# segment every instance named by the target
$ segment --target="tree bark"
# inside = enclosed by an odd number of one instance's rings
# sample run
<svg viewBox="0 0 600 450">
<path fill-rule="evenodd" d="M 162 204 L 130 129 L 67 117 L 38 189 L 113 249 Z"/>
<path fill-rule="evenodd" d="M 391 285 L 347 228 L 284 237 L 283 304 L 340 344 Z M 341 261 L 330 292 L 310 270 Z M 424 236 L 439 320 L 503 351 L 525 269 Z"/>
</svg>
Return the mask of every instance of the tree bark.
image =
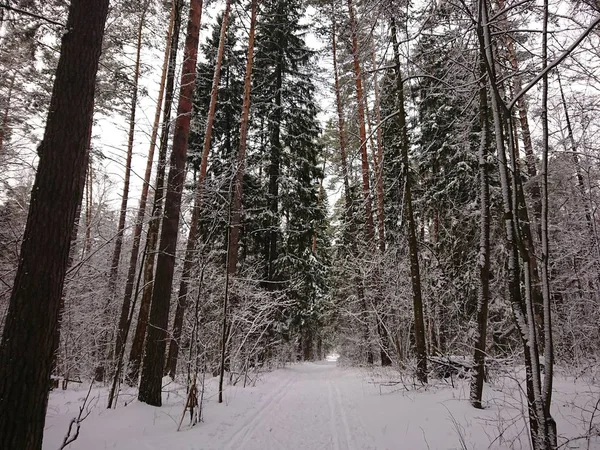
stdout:
<svg viewBox="0 0 600 450">
<path fill-rule="evenodd" d="M 217 102 L 222 62 L 225 48 L 227 28 L 231 5 L 231 0 L 227 0 L 224 11 L 220 33 L 220 39 L 211 92 L 211 96 L 204 137 L 203 150 L 199 175 L 196 184 L 196 189 L 194 203 L 187 242 L 185 256 L 179 290 L 178 299 L 174 320 L 172 336 L 170 340 L 167 363 L 165 372 L 174 378 L 176 370 L 180 339 L 184 315 L 187 304 L 188 286 L 195 260 L 195 251 L 197 242 L 198 226 L 201 208 L 204 183 L 206 177 L 208 158 L 211 146 L 212 132 Z"/>
<path fill-rule="evenodd" d="M 59 310 L 77 207 L 82 198 L 89 126 L 93 111 L 94 90 L 109 0 L 78 0 L 70 4 L 66 30 L 62 37 L 61 48 L 44 136 L 38 150 L 39 160 L 19 262 L 0 348 L 0 448 L 25 450 L 41 448 L 48 397 L 48 391 Z"/>
<path fill-rule="evenodd" d="M 541 180 L 541 216 L 540 220 L 541 236 L 541 276 L 543 303 L 544 343 L 544 380 L 542 388 L 542 393 L 544 405 L 544 418 L 546 422 L 545 446 L 550 449 L 557 449 L 557 433 L 556 424 L 550 412 L 552 397 L 554 362 L 554 352 L 552 330 L 552 318 L 549 273 L 549 243 L 548 220 L 548 163 L 549 141 L 548 116 L 548 77 L 546 73 L 542 80 L 542 151 Z M 548 42 L 549 0 L 544 0 L 543 5 L 542 64 L 542 70 L 546 69 L 548 62 Z"/>
<path fill-rule="evenodd" d="M 370 174 L 367 150 L 367 138 L 365 120 L 364 97 L 363 92 L 361 70 L 359 55 L 357 29 L 357 25 L 352 0 L 348 0 L 348 6 L 352 44 L 353 65 L 356 89 L 358 113 L 359 136 L 360 140 L 361 164 L 363 191 L 363 196 L 365 204 L 366 236 L 369 243 L 374 243 L 374 225 L 372 209 L 372 204 L 370 188 Z"/>
<path fill-rule="evenodd" d="M 185 175 L 185 165 L 187 154 L 193 95 L 195 83 L 197 55 L 202 7 L 202 0 L 191 0 L 188 27 L 184 53 L 178 111 L 175 127 L 165 202 L 165 214 L 162 220 L 162 225 L 154 286 L 151 304 L 148 330 L 145 344 L 145 348 L 138 399 L 142 402 L 155 406 L 161 406 L 161 395 L 169 311 L 179 225 L 182 192 Z"/>
<path fill-rule="evenodd" d="M 405 184 L 404 193 L 404 213 L 407 226 L 407 237 L 408 241 L 411 276 L 411 283 L 413 294 L 414 325 L 415 339 L 415 347 L 417 358 L 417 378 L 423 383 L 427 383 L 427 357 L 424 320 L 419 261 L 419 253 L 413 209 L 412 204 L 411 184 L 408 153 L 409 145 L 404 104 L 404 93 L 400 65 L 400 60 L 395 19 L 391 18 L 391 24 L 392 44 L 394 53 L 397 88 L 397 94 L 398 118 L 400 131 L 401 153 L 403 168 L 403 176 Z"/>
<path fill-rule="evenodd" d="M 157 243 L 163 204 L 165 171 L 166 167 L 166 158 L 168 145 L 175 79 L 175 70 L 179 39 L 181 20 L 182 0 L 173 0 L 173 22 L 171 34 L 167 34 L 167 47 L 165 51 L 169 56 L 165 94 L 165 100 L 155 183 L 152 212 L 148 227 L 146 239 L 146 257 L 143 273 L 143 287 L 137 323 L 130 353 L 126 381 L 131 385 L 136 384 L 139 375 L 150 307 L 152 296 Z"/>
<path fill-rule="evenodd" d="M 488 164 L 487 159 L 490 136 L 488 117 L 487 84 L 484 61 L 485 55 L 480 48 L 480 78 L 479 97 L 480 102 L 479 119 L 481 132 L 478 156 L 480 195 L 480 227 L 478 264 L 479 274 L 479 285 L 477 311 L 477 329 L 475 335 L 474 372 L 470 388 L 470 402 L 476 408 L 482 409 L 482 397 L 485 374 L 485 361 L 489 297 L 490 259 L 490 212 Z M 481 23 L 476 31 L 481 39 L 482 35 Z"/>
<path fill-rule="evenodd" d="M 113 387 L 121 376 L 125 346 L 131 326 L 131 318 L 138 294 L 137 288 L 133 307 L 131 303 L 136 275 L 137 265 L 148 195 L 160 119 L 169 58 L 170 43 L 176 6 L 172 5 L 167 35 L 167 43 L 165 49 L 157 102 L 145 172 L 138 210 L 135 223 L 132 247 L 119 324 L 115 353 L 116 359 Z M 114 391 L 109 396 L 108 408 L 112 408 L 112 398 Z M 143 255 L 147 255 L 147 244 Z M 140 24 L 144 23 L 142 18 Z"/>
<path fill-rule="evenodd" d="M 339 75 L 337 57 L 337 28 L 335 14 L 334 3 L 332 3 L 332 46 L 334 77 L 334 84 L 336 99 L 336 107 L 338 119 L 338 129 L 340 153 L 341 160 L 342 174 L 344 186 L 345 212 L 345 218 L 348 227 L 352 220 L 352 204 L 349 180 L 347 157 L 346 142 L 344 118 L 343 113 L 343 106 L 340 91 Z"/>
<path fill-rule="evenodd" d="M 373 79 L 375 99 L 375 115 L 376 135 L 377 150 L 373 152 L 373 156 L 375 172 L 376 195 L 377 205 L 378 230 L 379 234 L 379 247 L 382 253 L 385 253 L 386 244 L 385 237 L 384 193 L 383 176 L 383 140 L 381 124 L 380 91 L 378 77 L 377 64 L 373 39 L 371 39 L 371 56 L 373 71 Z"/>
</svg>

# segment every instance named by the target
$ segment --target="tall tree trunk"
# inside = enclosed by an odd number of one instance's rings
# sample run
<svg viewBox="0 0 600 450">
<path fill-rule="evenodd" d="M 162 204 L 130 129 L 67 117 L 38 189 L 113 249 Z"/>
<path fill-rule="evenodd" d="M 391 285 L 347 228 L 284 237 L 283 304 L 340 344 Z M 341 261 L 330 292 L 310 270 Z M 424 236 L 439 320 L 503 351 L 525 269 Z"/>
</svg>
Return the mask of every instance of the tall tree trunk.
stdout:
<svg viewBox="0 0 600 450">
<path fill-rule="evenodd" d="M 86 189 L 86 201 L 85 222 L 86 226 L 85 233 L 85 241 L 82 250 L 82 260 L 85 255 L 90 253 L 92 244 L 92 237 L 93 205 L 93 161 L 91 153 L 91 146 L 89 152 L 86 181 L 85 187 Z"/>
<path fill-rule="evenodd" d="M 337 29 L 335 14 L 335 3 L 332 1 L 332 45 L 335 82 L 336 100 L 341 160 L 342 164 L 342 174 L 344 182 L 345 210 L 345 220 L 346 222 L 344 235 L 346 240 L 350 246 L 350 252 L 353 257 L 358 255 L 356 228 L 354 220 L 354 208 L 349 181 L 350 176 L 348 167 L 347 156 L 347 141 L 344 127 L 343 108 L 340 91 L 339 75 L 337 57 Z M 365 315 L 369 313 L 365 297 L 363 282 L 361 274 L 357 271 L 353 274 L 354 282 L 356 289 L 357 297 Z M 372 364 L 374 360 L 373 353 L 369 347 L 370 335 L 370 329 L 368 320 L 364 320 L 362 324 L 362 332 L 366 347 L 365 355 L 367 363 Z M 353 12 L 351 1 L 348 8 Z M 364 120 L 362 120 L 363 127 L 364 129 Z M 365 141 L 366 139 L 366 129 L 365 131 Z M 362 101 L 358 104 L 362 105 Z M 362 146 L 366 150 L 366 147 Z"/>
<path fill-rule="evenodd" d="M 338 119 L 338 132 L 343 182 L 344 184 L 345 213 L 346 227 L 348 227 L 352 220 L 352 204 L 349 180 L 348 165 L 347 160 L 346 139 L 344 126 L 343 106 L 341 98 L 337 57 L 337 27 L 336 23 L 334 3 L 332 1 L 332 46 L 334 77 L 334 84 L 336 99 L 336 107 Z"/>
<path fill-rule="evenodd" d="M 484 49 L 486 58 L 486 66 L 492 91 L 491 100 L 502 195 L 506 236 L 506 245 L 508 253 L 508 290 L 509 298 L 515 318 L 516 325 L 523 343 L 526 372 L 526 382 L 531 436 L 533 448 L 537 450 L 543 448 L 538 445 L 545 440 L 546 429 L 544 415 L 543 400 L 541 395 L 540 376 L 537 344 L 530 291 L 530 280 L 528 267 L 524 267 L 524 280 L 526 295 L 524 300 L 521 294 L 521 285 L 519 261 L 519 254 L 520 248 L 517 219 L 516 215 L 518 195 L 511 191 L 504 137 L 505 120 L 511 124 L 510 111 L 500 109 L 503 105 L 497 85 L 497 81 L 488 14 L 488 7 L 487 0 L 480 0 L 480 24 L 482 28 L 483 35 L 480 39 L 480 49 Z M 514 137 L 511 126 L 509 126 L 508 139 L 510 148 L 512 153 Z M 526 257 L 527 251 L 521 251 L 521 256 Z M 513 151 L 513 171 L 516 164 Z"/>
<path fill-rule="evenodd" d="M 415 343 L 415 347 L 417 358 L 417 377 L 422 383 L 427 383 L 427 358 L 422 294 L 419 261 L 419 253 L 413 209 L 412 205 L 411 182 L 408 153 L 409 147 L 408 134 L 404 104 L 404 94 L 402 77 L 400 65 L 399 47 L 395 19 L 391 18 L 391 24 L 392 44 L 395 58 L 394 62 L 397 86 L 397 102 L 400 136 L 403 170 L 403 176 L 405 185 L 404 192 L 404 212 L 407 229 L 413 299 Z"/>
<path fill-rule="evenodd" d="M 208 158 L 211 146 L 212 133 L 220 81 L 220 75 L 226 40 L 227 27 L 231 6 L 231 0 L 227 0 L 224 11 L 220 33 L 220 39 L 216 63 L 214 71 L 208 115 L 206 124 L 200 170 L 196 185 L 194 204 L 186 248 L 185 256 L 179 290 L 178 299 L 174 320 L 172 336 L 170 342 L 167 363 L 165 371 L 173 378 L 175 377 L 179 347 L 184 315 L 187 304 L 188 286 L 195 260 L 195 252 L 198 230 L 198 223 L 200 216 L 204 183 L 206 177 Z"/>
<path fill-rule="evenodd" d="M 68 33 L 63 34 L 60 53 L 44 136 L 38 148 L 40 158 L 31 197 L 28 217 L 0 348 L 0 448 L 25 450 L 41 448 L 48 397 L 49 382 L 60 304 L 77 208 L 82 199 L 89 126 L 93 111 L 94 90 L 109 0 L 80 0 L 70 3 L 66 28 Z"/>
<path fill-rule="evenodd" d="M 471 381 L 470 394 L 471 404 L 476 408 L 482 409 L 482 397 L 485 374 L 485 361 L 489 297 L 490 259 L 490 211 L 488 166 L 487 159 L 490 136 L 488 117 L 487 84 L 483 49 L 480 49 L 480 75 L 479 98 L 480 102 L 479 119 L 481 131 L 478 158 L 480 193 L 480 222 L 479 253 L 477 263 L 479 271 L 479 283 L 477 313 L 477 329 L 475 335 L 474 366 L 475 372 Z M 482 37 L 481 24 L 477 28 L 478 37 Z"/>
<path fill-rule="evenodd" d="M 195 83 L 197 55 L 202 7 L 202 0 L 191 0 L 188 27 L 184 53 L 179 102 L 172 149 L 165 202 L 165 214 L 162 220 L 162 225 L 154 286 L 152 296 L 148 330 L 145 344 L 145 348 L 138 399 L 142 402 L 155 406 L 160 406 L 162 402 L 161 396 L 162 378 L 165 361 L 165 353 L 169 311 L 179 225 L 182 192 L 185 175 L 185 165 L 187 154 L 193 95 Z"/>
<path fill-rule="evenodd" d="M 171 113 L 174 94 L 175 72 L 181 22 L 182 0 L 173 0 L 173 22 L 171 34 L 167 34 L 167 47 L 165 51 L 169 56 L 165 94 L 165 100 L 155 183 L 152 212 L 148 227 L 146 241 L 146 257 L 143 273 L 143 288 L 137 323 L 129 358 L 129 365 L 126 378 L 127 382 L 132 385 L 137 384 L 142 357 L 152 296 L 154 275 L 154 269 L 164 194 L 164 183 L 166 164 L 166 159 L 171 121 Z"/>
<path fill-rule="evenodd" d="M 541 217 L 541 197 L 540 184 L 537 178 L 536 158 L 534 154 L 528 115 L 528 108 L 525 96 L 521 96 L 517 102 L 517 106 L 525 156 L 525 161 L 528 175 L 530 179 L 527 190 L 531 197 L 533 210 L 533 227 L 536 231 L 537 238 L 541 239 L 540 221 Z M 532 226 L 529 216 L 523 208 L 526 206 L 525 199 L 521 192 L 523 187 L 517 187 L 516 192 L 518 197 L 522 197 L 519 201 L 522 206 L 519 210 L 520 221 L 528 253 L 530 278 L 532 282 L 532 293 L 537 330 L 538 334 L 543 337 L 543 304 L 539 271 L 537 265 L 537 258 L 535 254 Z M 519 65 L 515 47 L 515 43 L 509 32 L 509 24 L 505 14 L 500 17 L 501 25 L 506 33 L 505 38 L 509 62 L 514 73 L 512 90 L 516 93 L 520 92 L 522 88 L 522 80 L 519 70 Z M 498 8 L 505 9 L 505 0 L 498 0 Z M 519 142 L 515 135 L 514 142 L 516 147 Z"/>
<path fill-rule="evenodd" d="M 373 79 L 375 99 L 374 107 L 375 111 L 376 141 L 377 146 L 372 149 L 375 172 L 375 180 L 376 194 L 379 247 L 382 257 L 384 257 L 386 248 L 385 237 L 384 189 L 383 182 L 383 140 L 381 126 L 380 93 L 376 58 L 374 42 L 371 37 L 370 47 L 372 70 L 373 68 Z M 388 332 L 386 325 L 386 314 L 377 312 L 377 327 L 380 340 L 380 357 L 382 366 L 390 366 L 392 363 L 390 356 L 390 348 Z M 383 286 L 379 266 L 375 273 L 374 279 L 376 280 L 378 304 L 383 304 L 382 293 Z"/>
<path fill-rule="evenodd" d="M 542 80 L 542 151 L 541 180 L 541 218 L 540 222 L 541 232 L 541 274 L 544 322 L 544 380 L 542 388 L 544 407 L 544 418 L 546 422 L 545 444 L 548 449 L 557 449 L 557 433 L 556 424 L 551 414 L 551 409 L 554 366 L 554 352 L 552 330 L 552 317 L 549 272 L 548 200 L 548 163 L 549 141 L 548 118 L 548 77 L 546 73 Z M 544 0 L 543 7 L 542 60 L 542 70 L 547 69 L 548 59 L 548 27 L 549 15 L 548 0 Z"/>
<path fill-rule="evenodd" d="M 374 86 L 375 102 L 374 106 L 375 110 L 376 139 L 377 147 L 377 152 L 373 151 L 373 156 L 375 171 L 376 196 L 377 202 L 377 212 L 379 236 L 379 247 L 382 253 L 385 253 L 385 231 L 384 198 L 383 171 L 383 140 L 381 124 L 380 90 L 379 85 L 377 65 L 374 42 L 371 37 L 371 61 L 373 69 L 373 82 Z"/>
<path fill-rule="evenodd" d="M 367 151 L 367 139 L 365 119 L 364 99 L 362 83 L 361 68 L 358 45 L 357 26 L 352 0 L 348 0 L 348 6 L 350 25 L 352 44 L 353 65 L 356 89 L 358 112 L 358 118 L 360 145 L 362 174 L 363 194 L 365 205 L 366 235 L 369 243 L 374 243 L 374 227 L 370 186 L 370 174 Z"/>
<path fill-rule="evenodd" d="M 149 189 L 160 120 L 169 58 L 170 40 L 174 20 L 175 8 L 172 4 L 167 35 L 167 43 L 165 49 L 157 102 L 148 155 L 141 195 L 135 223 L 132 247 L 119 323 L 117 341 L 115 347 L 116 367 L 114 375 L 115 382 L 121 375 L 121 370 L 123 362 L 124 348 L 130 329 L 131 301 L 136 275 L 139 252 Z M 110 397 L 108 407 L 112 407 Z M 145 8 L 149 7 L 146 2 Z M 140 19 L 140 24 L 144 21 Z"/>
<path fill-rule="evenodd" d="M 114 354 L 114 358 L 119 358 L 122 348 L 125 344 L 128 332 L 127 325 L 131 301 L 131 297 L 137 262 L 143 217 L 144 213 L 150 175 L 152 168 L 152 159 L 149 153 L 139 210 L 134 232 L 132 253 L 133 265 L 131 260 L 126 283 L 125 292 L 118 325 Z M 132 99 L 127 161 L 130 166 L 125 178 L 126 185 L 124 189 L 121 210 L 121 215 L 119 223 L 119 234 L 117 238 L 119 246 L 119 254 L 120 256 L 126 213 L 128 192 L 129 190 L 129 179 L 131 168 L 131 163 L 135 125 L 135 112 L 137 101 L 137 92 L 139 77 L 142 42 L 142 35 L 148 3 L 147 0 L 138 23 L 137 38 L 137 50 L 136 57 L 133 93 Z M 150 150 L 153 154 L 154 147 L 153 145 Z M 115 254 L 117 249 L 117 243 L 115 246 Z M 118 267 L 119 259 L 116 262 Z M 120 227 L 122 222 L 123 228 Z"/>
<path fill-rule="evenodd" d="M 251 97 L 255 34 L 258 0 L 252 0 L 251 9 L 251 18 L 248 42 L 248 50 L 244 86 L 244 95 L 240 128 L 240 142 L 237 157 L 237 165 L 234 173 L 233 192 L 233 198 L 231 210 L 230 229 L 228 239 L 227 271 L 228 277 L 235 277 L 237 270 L 237 266 L 239 250 L 239 241 L 241 222 L 243 191 L 243 179 L 245 171 L 248 130 Z M 223 383 L 225 363 L 226 334 L 227 326 L 228 306 L 227 302 L 228 297 L 226 294 L 223 306 L 223 318 L 221 342 L 221 355 L 219 385 L 219 403 L 222 402 Z"/>
</svg>

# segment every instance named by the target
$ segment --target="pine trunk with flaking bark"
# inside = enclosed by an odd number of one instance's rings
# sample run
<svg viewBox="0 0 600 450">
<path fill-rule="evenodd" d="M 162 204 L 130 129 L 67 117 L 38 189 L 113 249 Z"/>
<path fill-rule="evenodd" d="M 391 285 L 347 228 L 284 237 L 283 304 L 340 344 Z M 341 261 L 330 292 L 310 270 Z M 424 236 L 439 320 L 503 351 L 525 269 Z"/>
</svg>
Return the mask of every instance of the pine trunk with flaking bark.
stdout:
<svg viewBox="0 0 600 450">
<path fill-rule="evenodd" d="M 425 332 L 419 261 L 419 253 L 412 202 L 411 185 L 408 154 L 409 148 L 408 134 L 404 101 L 404 93 L 400 62 L 399 49 L 395 19 L 392 17 L 391 24 L 392 43 L 394 54 L 394 61 L 397 86 L 397 101 L 403 171 L 403 176 L 405 184 L 404 193 L 404 217 L 407 227 L 407 237 L 409 249 L 409 253 L 413 299 L 415 343 L 415 347 L 417 358 L 417 377 L 422 383 L 427 383 L 427 358 Z"/>
<path fill-rule="evenodd" d="M 165 100 L 155 183 L 152 212 L 148 227 L 146 239 L 146 259 L 144 264 L 142 297 L 139 310 L 137 323 L 131 348 L 126 380 L 131 385 L 136 384 L 141 364 L 152 295 L 157 244 L 163 205 L 165 171 L 171 118 L 171 114 L 174 95 L 175 71 L 181 23 L 182 0 L 173 0 L 173 23 L 171 35 L 167 35 L 167 47 L 169 58 L 165 91 Z"/>
<path fill-rule="evenodd" d="M 252 84 L 252 77 L 256 21 L 258 5 L 258 0 L 252 0 L 251 13 L 251 19 L 248 43 L 248 56 L 246 64 L 244 87 L 244 95 L 240 128 L 240 143 L 237 158 L 237 163 L 233 187 L 234 187 L 234 192 L 231 223 L 228 248 L 230 256 L 227 270 L 234 277 L 237 272 L 237 265 L 239 254 L 239 239 L 241 227 L 241 222 L 243 191 L 243 179 L 245 172 L 246 156 L 249 122 Z"/>
<path fill-rule="evenodd" d="M 351 255 L 355 258 L 358 254 L 356 230 L 354 219 L 354 206 L 352 201 L 349 183 L 349 176 L 347 160 L 346 138 L 345 133 L 339 82 L 339 74 L 337 66 L 337 54 L 335 10 L 332 14 L 333 20 L 333 49 L 336 95 L 340 144 L 340 149 L 342 160 L 342 167 L 344 182 L 346 224 L 346 237 L 349 242 Z M 361 141 L 361 152 L 362 162 L 367 164 L 367 183 L 368 181 L 368 159 L 366 155 L 366 134 L 362 96 L 362 81 L 360 71 L 360 63 L 358 59 L 358 42 L 356 34 L 356 26 L 352 1 L 348 0 L 348 8 L 351 15 L 352 43 L 354 60 L 355 82 L 357 89 L 357 93 L 359 109 L 359 127 L 362 131 L 360 135 Z M 369 344 L 370 340 L 370 329 L 368 317 L 368 307 L 365 295 L 362 276 L 357 272 L 353 275 L 359 301 L 365 316 L 362 333 L 366 347 L 365 358 L 368 364 L 373 364 L 374 356 Z M 374 232 L 369 193 L 368 201 L 366 205 L 366 219 L 368 240 L 372 242 Z M 370 227 L 368 217 L 371 218 Z"/>
<path fill-rule="evenodd" d="M 155 114 L 146 166 L 138 210 L 135 222 L 132 248 L 126 282 L 114 354 L 117 359 L 115 369 L 113 386 L 121 375 L 125 346 L 130 330 L 131 320 L 132 298 L 137 268 L 141 239 L 153 164 L 162 106 L 169 57 L 170 41 L 174 20 L 175 8 L 172 6 L 167 34 L 167 43 L 164 54 L 162 71 Z M 108 408 L 111 408 L 113 391 L 110 393 Z M 134 303 L 137 298 L 137 291 Z"/>
<path fill-rule="evenodd" d="M 334 74 L 334 84 L 336 99 L 336 107 L 338 119 L 338 132 L 343 182 L 344 186 L 345 216 L 347 227 L 352 221 L 353 214 L 352 211 L 352 204 L 349 180 L 347 157 L 345 129 L 343 110 L 343 105 L 341 99 L 337 55 L 337 28 L 335 16 L 335 10 L 332 11 L 332 47 Z M 332 8 L 334 7 L 334 3 L 332 3 Z"/>
<path fill-rule="evenodd" d="M 182 191 L 185 177 L 185 165 L 187 154 L 193 96 L 196 77 L 196 67 L 202 6 L 202 0 L 191 0 L 189 19 L 184 54 L 178 110 L 175 126 L 165 202 L 165 212 L 162 222 L 154 285 L 152 296 L 138 398 L 142 402 L 155 406 L 161 406 L 162 379 L 165 361 L 165 354 L 171 292 L 175 262 L 175 254 L 177 245 L 179 226 Z"/>
<path fill-rule="evenodd" d="M 365 206 L 365 213 L 366 233 L 368 244 L 374 243 L 374 226 L 370 185 L 370 173 L 367 150 L 367 140 L 364 96 L 362 83 L 361 66 L 359 55 L 357 25 L 352 0 L 348 0 L 348 6 L 352 46 L 353 66 L 355 81 L 357 101 L 361 162 L 361 167 L 363 191 L 363 195 Z"/>
<path fill-rule="evenodd" d="M 373 79 L 375 99 L 374 107 L 375 109 L 375 116 L 376 136 L 377 150 L 373 152 L 373 156 L 375 171 L 376 197 L 377 203 L 377 211 L 379 238 L 379 247 L 382 253 L 385 253 L 386 244 L 385 237 L 384 191 L 383 178 L 383 140 L 381 124 L 380 90 L 379 85 L 376 56 L 373 39 L 371 39 L 371 59 L 373 70 Z"/>
<path fill-rule="evenodd" d="M 228 21 L 231 8 L 231 0 L 227 0 L 223 14 L 217 59 L 214 71 L 208 115 L 205 131 L 199 176 L 196 182 L 196 189 L 192 214 L 187 241 L 186 249 L 173 326 L 172 336 L 170 340 L 167 363 L 165 371 L 171 378 L 175 377 L 179 348 L 179 344 L 185 310 L 187 306 L 188 287 L 195 259 L 195 252 L 198 235 L 198 224 L 200 217 L 202 198 L 208 163 L 208 158 L 211 146 L 212 133 L 220 81 L 221 69 L 225 48 Z"/>
<path fill-rule="evenodd" d="M 384 190 L 383 181 L 383 142 L 381 125 L 380 95 L 377 64 L 373 39 L 371 37 L 371 62 L 373 71 L 373 79 L 375 99 L 374 107 L 375 111 L 376 141 L 376 148 L 373 146 L 372 154 L 375 171 L 375 179 L 378 229 L 379 247 L 382 257 L 384 257 L 386 249 L 385 236 Z M 388 332 L 386 326 L 387 318 L 385 314 L 378 314 L 377 321 L 381 347 L 380 356 L 382 366 L 390 366 L 392 363 L 390 356 L 390 346 Z M 383 287 L 381 277 L 381 272 L 377 270 L 375 276 L 379 304 L 383 304 L 381 291 Z"/>
<path fill-rule="evenodd" d="M 241 225 L 243 190 L 243 179 L 245 171 L 249 118 L 251 98 L 255 35 L 258 0 L 252 0 L 250 28 L 248 42 L 248 54 L 246 66 L 244 86 L 244 95 L 240 128 L 240 143 L 237 156 L 237 166 L 234 173 L 233 190 L 233 198 L 230 217 L 230 227 L 228 239 L 227 258 L 227 295 L 229 291 L 229 279 L 235 277 L 237 273 L 237 265 L 239 254 L 239 240 Z M 223 383 L 225 364 L 225 357 L 228 323 L 228 295 L 224 296 L 221 338 L 221 355 L 219 381 L 219 403 L 222 402 Z M 234 290 L 233 296 L 237 295 Z"/>
<path fill-rule="evenodd" d="M 486 343 L 489 299 L 490 295 L 489 289 L 490 267 L 490 210 L 488 166 L 487 159 L 490 137 L 488 115 L 487 82 L 484 61 L 485 55 L 481 49 L 480 54 L 480 77 L 479 99 L 480 103 L 479 120 L 481 131 L 478 156 L 479 176 L 480 225 L 479 252 L 477 264 L 479 271 L 479 283 L 477 313 L 477 326 L 474 349 L 474 372 L 470 388 L 470 401 L 475 408 L 482 409 L 482 397 L 485 374 Z M 480 37 L 482 32 L 480 25 L 477 31 Z"/>
<path fill-rule="evenodd" d="M 77 208 L 83 196 L 89 126 L 93 111 L 94 90 L 109 0 L 81 0 L 70 4 L 66 30 L 61 39 L 61 48 L 44 135 L 38 149 L 39 159 L 19 261 L 0 347 L 0 449 L 36 450 L 41 449 L 48 398 L 49 383 L 60 304 Z"/>
</svg>

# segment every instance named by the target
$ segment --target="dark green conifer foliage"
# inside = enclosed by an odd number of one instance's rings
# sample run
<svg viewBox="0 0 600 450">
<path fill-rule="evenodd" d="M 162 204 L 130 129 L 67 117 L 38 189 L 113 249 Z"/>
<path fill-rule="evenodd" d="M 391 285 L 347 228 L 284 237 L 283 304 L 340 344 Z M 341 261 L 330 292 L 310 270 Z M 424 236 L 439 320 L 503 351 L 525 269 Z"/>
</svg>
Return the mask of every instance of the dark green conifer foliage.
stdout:
<svg viewBox="0 0 600 450">
<path fill-rule="evenodd" d="M 303 35 L 307 29 L 299 23 L 306 7 L 302 1 L 269 0 L 262 3 L 262 12 L 257 29 L 256 47 L 253 118 L 256 139 L 254 143 L 255 155 L 250 161 L 258 166 L 250 167 L 262 185 L 265 200 L 258 218 L 263 226 L 252 236 L 262 248 L 264 287 L 272 291 L 285 291 L 292 305 L 281 311 L 281 329 L 300 333 L 303 358 L 310 359 L 316 338 L 319 307 L 325 296 L 327 279 L 325 265 L 328 243 L 323 234 L 326 217 L 326 200 L 319 198 L 323 149 L 319 141 L 320 129 L 318 121 L 313 78 L 315 73 L 314 54 L 306 45 Z M 312 253 L 312 239 L 317 232 L 317 251 Z"/>
</svg>

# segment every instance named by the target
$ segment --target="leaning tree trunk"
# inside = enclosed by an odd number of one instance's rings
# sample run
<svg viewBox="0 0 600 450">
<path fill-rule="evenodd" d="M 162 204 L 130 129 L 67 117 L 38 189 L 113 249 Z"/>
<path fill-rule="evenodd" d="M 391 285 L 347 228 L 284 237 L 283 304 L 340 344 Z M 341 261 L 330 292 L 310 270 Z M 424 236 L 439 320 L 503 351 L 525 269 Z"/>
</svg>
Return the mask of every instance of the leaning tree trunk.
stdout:
<svg viewBox="0 0 600 450">
<path fill-rule="evenodd" d="M 196 75 L 197 54 L 202 7 L 202 0 L 192 0 L 190 8 L 187 34 L 184 53 L 179 102 L 172 149 L 165 202 L 165 214 L 162 220 L 162 225 L 156 271 L 145 348 L 138 399 L 142 402 L 155 406 L 160 406 L 162 402 L 161 395 L 169 311 L 179 225 L 182 192 L 185 175 L 185 165 L 187 154 L 192 104 Z"/>
<path fill-rule="evenodd" d="M 175 70 L 179 39 L 181 20 L 182 0 L 173 0 L 172 10 L 173 18 L 172 26 L 167 34 L 165 54 L 169 55 L 165 95 L 165 100 L 155 182 L 152 212 L 148 227 L 145 248 L 146 256 L 143 273 L 143 286 L 138 318 L 130 353 L 126 380 L 128 384 L 133 385 L 137 383 L 142 356 L 152 295 L 157 243 L 163 204 L 165 171 L 166 167 L 166 158 L 168 145 L 175 79 Z"/>
<path fill-rule="evenodd" d="M 0 349 L 0 448 L 25 450 L 41 448 L 48 397 L 49 382 L 61 298 L 77 208 L 82 199 L 86 167 L 87 140 L 90 121 L 92 116 L 95 82 L 108 8 L 109 0 L 78 0 L 70 4 L 66 30 L 62 37 L 61 48 L 44 136 L 37 151 L 40 157 L 31 197 L 28 217 Z"/>
<path fill-rule="evenodd" d="M 189 230 L 176 310 L 173 327 L 172 337 L 170 341 L 167 363 L 165 371 L 171 378 L 175 377 L 183 319 L 187 304 L 188 286 L 194 264 L 198 230 L 204 183 L 206 176 L 208 160 L 209 155 L 220 80 L 220 75 L 225 46 L 228 20 L 231 7 L 231 0 L 227 0 L 224 11 L 220 33 L 220 40 L 213 78 L 209 108 L 206 124 L 200 170 L 196 185 L 194 204 Z"/>
<path fill-rule="evenodd" d="M 392 44 L 395 58 L 394 65 L 396 74 L 398 115 L 403 169 L 403 176 L 405 185 L 404 192 L 404 212 L 407 229 L 412 289 L 413 295 L 415 345 L 417 360 L 417 377 L 422 383 L 427 383 L 427 361 L 423 307 L 419 261 L 419 252 L 412 204 L 411 183 L 408 153 L 409 147 L 408 134 L 404 104 L 404 97 L 403 82 L 400 67 L 400 60 L 395 19 L 392 17 L 391 24 Z"/>
<path fill-rule="evenodd" d="M 476 408 L 482 409 L 482 397 L 485 374 L 485 361 L 489 297 L 490 253 L 490 214 L 489 181 L 487 157 L 490 137 L 488 117 L 487 85 L 484 59 L 486 55 L 480 50 L 480 81 L 479 94 L 480 108 L 479 112 L 480 134 L 480 144 L 478 153 L 480 201 L 480 222 L 479 253 L 477 263 L 479 271 L 479 285 L 477 311 L 477 329 L 475 335 L 474 366 L 475 372 L 471 381 L 470 392 L 470 402 Z M 478 36 L 482 36 L 481 25 L 477 30 Z"/>
</svg>

